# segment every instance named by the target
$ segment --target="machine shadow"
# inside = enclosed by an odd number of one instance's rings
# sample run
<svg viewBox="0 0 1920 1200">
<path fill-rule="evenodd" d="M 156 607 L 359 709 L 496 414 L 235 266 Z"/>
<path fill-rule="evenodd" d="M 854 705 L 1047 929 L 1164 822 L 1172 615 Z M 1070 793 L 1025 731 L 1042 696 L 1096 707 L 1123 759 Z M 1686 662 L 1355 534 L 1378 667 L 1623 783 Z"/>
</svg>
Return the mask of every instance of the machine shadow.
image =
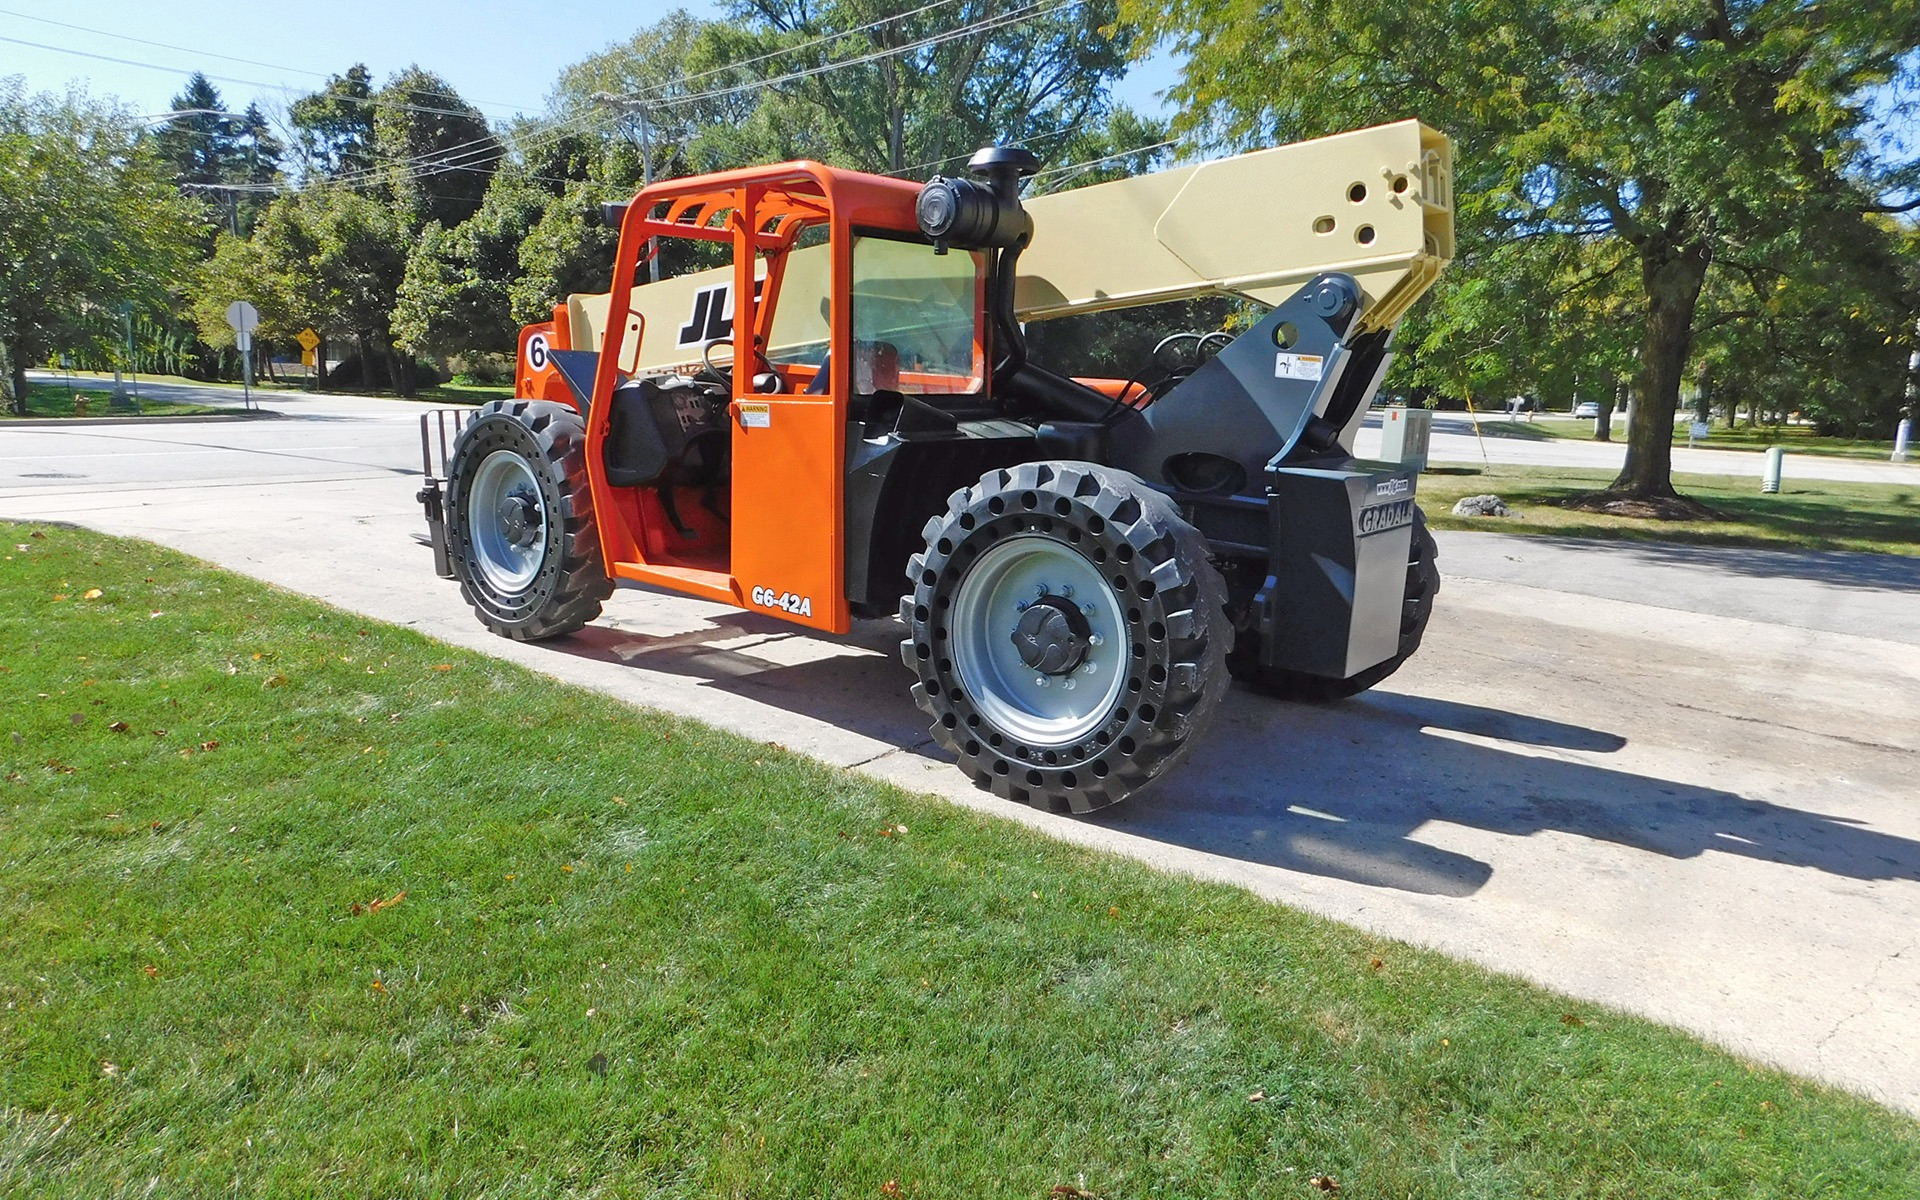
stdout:
<svg viewBox="0 0 1920 1200">
<path fill-rule="evenodd" d="M 1609 732 L 1507 711 L 1381 690 L 1330 707 L 1288 704 L 1236 691 L 1190 759 L 1159 785 L 1113 810 L 1084 818 L 1141 837 L 1250 863 L 1376 887 L 1452 897 L 1470 896 L 1490 880 L 1492 864 L 1420 839 L 1424 827 L 1458 826 L 1514 837 L 1561 831 L 1671 858 L 1692 858 L 1711 850 L 1863 880 L 1920 880 L 1920 842 L 1882 834 L 1834 817 L 1603 766 L 1565 756 L 1614 754 L 1627 740 Z M 773 618 L 742 612 L 713 617 L 687 633 L 659 638 L 596 625 L 556 646 L 576 655 L 681 675 L 939 760 L 898 658 L 899 627 L 891 621 L 860 621 L 846 640 L 815 639 Z"/>
</svg>

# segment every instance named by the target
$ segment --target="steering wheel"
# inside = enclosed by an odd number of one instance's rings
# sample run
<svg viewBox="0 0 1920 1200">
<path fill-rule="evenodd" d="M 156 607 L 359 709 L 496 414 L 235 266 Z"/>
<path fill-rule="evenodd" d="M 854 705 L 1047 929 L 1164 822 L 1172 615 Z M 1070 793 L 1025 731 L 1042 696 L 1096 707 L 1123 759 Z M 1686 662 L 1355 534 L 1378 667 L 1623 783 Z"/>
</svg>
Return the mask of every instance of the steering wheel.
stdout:
<svg viewBox="0 0 1920 1200">
<path fill-rule="evenodd" d="M 724 370 L 711 362 L 711 351 L 716 345 L 726 344 L 730 350 L 734 349 L 733 338 L 716 338 L 704 344 L 702 350 L 702 361 L 706 373 L 731 393 L 733 386 L 733 372 L 735 364 L 730 362 Z M 778 383 L 774 390 L 775 394 L 784 390 L 784 381 L 765 352 L 756 344 L 754 352 L 759 362 Z"/>
</svg>

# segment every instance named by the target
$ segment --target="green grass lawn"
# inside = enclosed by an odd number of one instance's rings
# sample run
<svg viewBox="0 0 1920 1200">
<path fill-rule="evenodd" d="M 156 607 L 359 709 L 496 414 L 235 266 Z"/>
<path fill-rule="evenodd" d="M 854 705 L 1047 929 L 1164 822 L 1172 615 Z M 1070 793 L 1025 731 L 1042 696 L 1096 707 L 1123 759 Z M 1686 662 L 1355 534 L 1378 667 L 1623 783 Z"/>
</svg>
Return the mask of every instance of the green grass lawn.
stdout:
<svg viewBox="0 0 1920 1200">
<path fill-rule="evenodd" d="M 0 527 L 0 674 L 8 701 L 0 744 L 0 1195 L 457 1196 L 1312 1197 L 1325 1176 L 1350 1197 L 1901 1197 L 1920 1179 L 1920 1124 L 1860 1099 L 1758 1067 L 1678 1033 L 1220 887 L 1171 877 L 699 725 L 648 712 L 226 574 L 156 547 L 55 526 Z"/>
<path fill-rule="evenodd" d="M 1709 545 L 1867 551 L 1920 556 L 1920 471 L 1913 485 L 1853 483 L 1792 479 L 1790 461 L 1781 494 L 1762 495 L 1758 478 L 1675 475 L 1676 490 L 1715 509 L 1723 519 L 1708 521 L 1668 521 L 1616 516 L 1561 507 L 1564 499 L 1604 488 L 1617 472 L 1570 468 L 1497 465 L 1489 469 L 1448 465 L 1432 467 L 1418 482 L 1421 504 L 1435 528 L 1674 542 Z M 1508 519 L 1454 517 L 1449 510 L 1460 497 L 1488 493 L 1499 494 L 1519 515 Z"/>
<path fill-rule="evenodd" d="M 0 406 L 0 420 L 12 419 L 83 418 L 76 410 L 75 396 L 85 397 L 88 403 L 84 418 L 138 416 L 200 416 L 220 414 L 231 411 L 212 406 L 189 403 L 177 403 L 138 397 L 139 412 L 113 410 L 110 406 L 111 389 L 77 388 L 41 382 L 33 382 L 28 384 L 28 411 L 23 418 L 6 406 Z"/>
<path fill-rule="evenodd" d="M 1889 462 L 1893 444 L 1891 440 L 1820 437 L 1808 426 L 1726 428 L 1716 423 L 1708 438 L 1694 445 L 1709 449 L 1760 451 L 1776 445 L 1785 447 L 1790 455 L 1801 454 Z M 1543 413 L 1535 419 L 1484 421 L 1479 427 L 1484 436 L 1533 440 L 1592 440 L 1595 421 Z M 1674 445 L 1682 447 L 1688 446 L 1690 417 L 1684 414 L 1675 427 Z M 1616 420 L 1613 425 L 1613 441 L 1624 444 L 1626 433 L 1624 422 Z"/>
<path fill-rule="evenodd" d="M 479 405 L 495 399 L 510 399 L 515 392 L 511 383 L 498 385 L 466 384 L 450 382 L 420 389 L 414 399 L 439 403 L 466 404 Z"/>
</svg>

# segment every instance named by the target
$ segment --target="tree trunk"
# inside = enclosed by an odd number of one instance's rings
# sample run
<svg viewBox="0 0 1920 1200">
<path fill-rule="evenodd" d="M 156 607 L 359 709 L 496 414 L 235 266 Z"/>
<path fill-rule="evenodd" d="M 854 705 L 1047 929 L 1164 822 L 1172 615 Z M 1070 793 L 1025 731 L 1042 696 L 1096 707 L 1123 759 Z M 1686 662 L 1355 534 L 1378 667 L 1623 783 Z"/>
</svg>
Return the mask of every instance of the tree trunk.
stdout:
<svg viewBox="0 0 1920 1200">
<path fill-rule="evenodd" d="M 1616 383 L 1611 391 L 1602 390 L 1602 398 L 1598 401 L 1593 436 L 1594 440 L 1601 442 L 1610 442 L 1612 415 L 1622 395 L 1622 386 Z"/>
<path fill-rule="evenodd" d="M 0 390 L 5 392 L 4 397 L 0 397 L 16 415 L 25 416 L 28 412 L 24 356 L 5 344 L 0 342 Z"/>
<path fill-rule="evenodd" d="M 1610 492 L 1639 499 L 1655 499 L 1676 497 L 1671 480 L 1671 455 L 1674 421 L 1691 346 L 1691 324 L 1711 257 L 1707 244 L 1697 241 L 1678 246 L 1649 246 L 1641 249 L 1643 284 L 1648 306 L 1628 435 L 1628 448 L 1622 471 L 1609 487 Z"/>
</svg>

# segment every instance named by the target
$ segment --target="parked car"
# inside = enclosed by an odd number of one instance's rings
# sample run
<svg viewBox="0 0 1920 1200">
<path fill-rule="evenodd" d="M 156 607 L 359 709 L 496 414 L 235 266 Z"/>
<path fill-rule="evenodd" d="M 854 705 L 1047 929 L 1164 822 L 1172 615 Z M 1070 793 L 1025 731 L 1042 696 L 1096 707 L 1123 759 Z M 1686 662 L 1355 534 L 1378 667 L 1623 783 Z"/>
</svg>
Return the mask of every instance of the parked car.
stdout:
<svg viewBox="0 0 1920 1200">
<path fill-rule="evenodd" d="M 1599 407 L 1596 401 L 1583 401 L 1575 405 L 1572 411 L 1572 417 L 1579 419 L 1596 419 L 1599 414 Z"/>
</svg>

